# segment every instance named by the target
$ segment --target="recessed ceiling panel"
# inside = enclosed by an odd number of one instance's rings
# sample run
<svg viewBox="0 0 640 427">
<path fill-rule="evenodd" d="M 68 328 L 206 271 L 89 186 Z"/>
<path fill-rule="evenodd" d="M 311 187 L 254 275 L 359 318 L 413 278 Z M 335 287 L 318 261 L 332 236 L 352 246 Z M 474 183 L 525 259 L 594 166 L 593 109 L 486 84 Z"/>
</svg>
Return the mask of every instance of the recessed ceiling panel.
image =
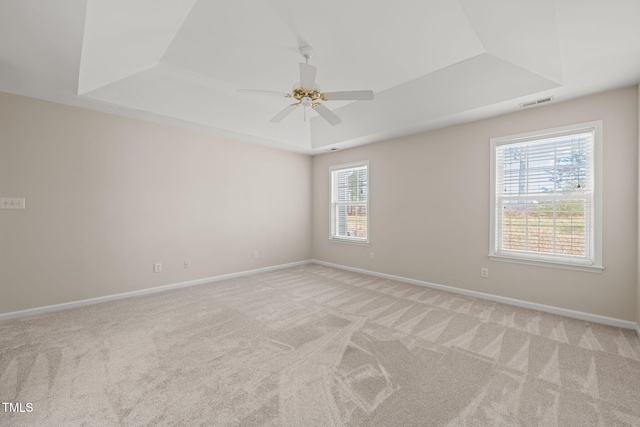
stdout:
<svg viewBox="0 0 640 427">
<path fill-rule="evenodd" d="M 316 49 L 316 57 L 312 59 L 318 67 L 318 79 L 324 90 L 339 90 L 370 89 L 377 93 L 485 52 L 485 48 L 481 43 L 466 17 L 464 11 L 456 1 L 446 0 L 411 0 L 391 2 L 376 2 L 375 6 L 368 0 L 351 1 L 333 1 L 333 7 L 326 7 L 326 2 L 309 2 L 315 6 L 310 14 L 318 19 L 309 19 L 307 24 L 302 26 L 305 36 Z M 305 10 L 299 10 L 298 15 L 302 21 L 307 15 Z"/>
<path fill-rule="evenodd" d="M 572 76 L 571 84 L 576 84 L 585 89 L 592 88 L 597 91 L 605 90 L 611 75 L 616 73 L 619 87 L 637 83 L 640 75 L 640 1 L 603 1 L 563 0 L 556 3 L 557 20 L 563 24 L 558 26 L 559 38 L 565 72 Z"/>
<path fill-rule="evenodd" d="M 164 55 L 164 61 L 223 82 L 232 84 L 238 88 L 251 88 L 269 90 L 288 91 L 295 81 L 297 63 L 304 59 L 298 52 L 297 42 L 291 31 L 281 20 L 277 12 L 268 1 L 237 0 L 228 2 L 198 1 L 189 16 Z"/>
<path fill-rule="evenodd" d="M 485 51 L 458 2 L 449 0 L 384 2 L 327 0 L 322 2 L 306 0 L 238 0 L 231 2 L 210 2 L 199 0 L 164 56 L 165 61 L 238 86 L 269 90 L 289 90 L 296 79 L 297 63 L 305 61 L 297 49 L 304 44 L 310 45 L 316 52 L 309 62 L 318 67 L 318 80 L 323 90 L 370 89 L 380 91 L 479 54 Z"/>
<path fill-rule="evenodd" d="M 550 80 L 562 83 L 562 65 L 560 59 L 555 7 L 555 0 L 516 1 L 506 0 L 458 0 L 463 7 L 470 22 L 485 47 L 487 52 Z"/>
<path fill-rule="evenodd" d="M 196 0 L 111 0 L 107 1 L 97 0 L 88 0 L 78 89 L 79 94 L 85 93 L 151 67 L 158 63 L 173 38 L 191 9 Z"/>
<path fill-rule="evenodd" d="M 68 0 L 62 8 L 58 2 L 44 0 L 0 0 L 0 90 L 30 96 L 40 97 L 63 93 L 76 94 L 77 82 L 85 14 L 85 0 Z"/>
</svg>

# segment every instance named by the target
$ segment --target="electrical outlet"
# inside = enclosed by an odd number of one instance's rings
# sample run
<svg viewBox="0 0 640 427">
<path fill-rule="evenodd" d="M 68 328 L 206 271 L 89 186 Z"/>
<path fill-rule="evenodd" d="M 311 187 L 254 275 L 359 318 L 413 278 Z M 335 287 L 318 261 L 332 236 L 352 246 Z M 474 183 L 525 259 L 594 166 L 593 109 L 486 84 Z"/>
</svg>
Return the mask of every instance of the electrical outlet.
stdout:
<svg viewBox="0 0 640 427">
<path fill-rule="evenodd" d="M 0 209 L 25 209 L 25 199 L 23 198 L 0 198 Z"/>
<path fill-rule="evenodd" d="M 481 267 L 481 277 L 483 278 L 487 278 L 489 277 L 489 273 L 488 268 L 483 267 L 482 269 Z"/>
<path fill-rule="evenodd" d="M 188 260 L 184 260 L 183 264 L 183 268 L 188 269 L 190 268 L 190 261 Z"/>
<path fill-rule="evenodd" d="M 155 263 L 154 266 L 154 273 L 158 273 L 162 271 L 162 264 L 160 263 Z"/>
<path fill-rule="evenodd" d="M 253 253 L 253 257 L 254 259 L 258 259 L 259 257 L 259 251 L 255 250 Z"/>
<path fill-rule="evenodd" d="M 370 252 L 369 257 L 370 260 L 374 260 L 374 253 L 372 252 Z"/>
</svg>

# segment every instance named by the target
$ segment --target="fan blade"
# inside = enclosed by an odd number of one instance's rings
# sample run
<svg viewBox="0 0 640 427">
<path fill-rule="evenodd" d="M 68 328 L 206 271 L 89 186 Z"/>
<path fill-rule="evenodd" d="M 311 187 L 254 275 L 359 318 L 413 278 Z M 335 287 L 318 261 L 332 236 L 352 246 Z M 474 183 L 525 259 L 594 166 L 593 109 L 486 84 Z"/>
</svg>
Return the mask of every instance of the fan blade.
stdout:
<svg viewBox="0 0 640 427">
<path fill-rule="evenodd" d="M 303 63 L 300 63 L 300 84 L 303 89 L 313 90 L 315 86 L 316 74 L 317 70 L 315 66 Z"/>
<path fill-rule="evenodd" d="M 314 108 L 314 110 L 332 125 L 336 125 L 342 122 L 342 120 L 334 113 L 322 104 L 316 104 Z"/>
<path fill-rule="evenodd" d="M 262 90 L 242 89 L 237 89 L 237 93 L 259 94 L 266 95 L 284 97 L 289 97 L 289 94 L 281 92 L 269 91 Z"/>
<path fill-rule="evenodd" d="M 283 119 L 294 111 L 299 104 L 292 104 L 286 107 L 270 120 L 270 122 L 275 123 L 282 121 Z"/>
<path fill-rule="evenodd" d="M 323 94 L 325 100 L 374 100 L 374 95 L 373 91 L 369 90 L 361 90 L 359 91 L 350 91 L 328 92 Z"/>
</svg>

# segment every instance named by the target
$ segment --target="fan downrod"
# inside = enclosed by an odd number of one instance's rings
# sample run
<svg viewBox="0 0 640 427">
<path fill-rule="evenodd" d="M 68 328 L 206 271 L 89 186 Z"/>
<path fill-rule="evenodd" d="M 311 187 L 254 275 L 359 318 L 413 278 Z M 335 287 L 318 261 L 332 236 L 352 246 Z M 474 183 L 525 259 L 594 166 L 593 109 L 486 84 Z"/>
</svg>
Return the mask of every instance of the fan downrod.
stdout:
<svg viewBox="0 0 640 427">
<path fill-rule="evenodd" d="M 300 53 L 304 56 L 306 62 L 308 63 L 308 60 L 313 56 L 314 52 L 311 46 L 301 46 L 299 49 Z"/>
</svg>

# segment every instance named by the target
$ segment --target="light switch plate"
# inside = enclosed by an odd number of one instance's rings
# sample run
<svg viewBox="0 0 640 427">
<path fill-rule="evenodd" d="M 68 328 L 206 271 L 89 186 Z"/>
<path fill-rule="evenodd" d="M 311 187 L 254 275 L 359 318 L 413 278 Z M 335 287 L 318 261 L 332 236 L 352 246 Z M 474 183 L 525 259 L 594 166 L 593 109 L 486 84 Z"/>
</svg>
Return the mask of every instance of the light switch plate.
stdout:
<svg viewBox="0 0 640 427">
<path fill-rule="evenodd" d="M 25 209 L 25 198 L 0 198 L 0 209 Z"/>
</svg>

